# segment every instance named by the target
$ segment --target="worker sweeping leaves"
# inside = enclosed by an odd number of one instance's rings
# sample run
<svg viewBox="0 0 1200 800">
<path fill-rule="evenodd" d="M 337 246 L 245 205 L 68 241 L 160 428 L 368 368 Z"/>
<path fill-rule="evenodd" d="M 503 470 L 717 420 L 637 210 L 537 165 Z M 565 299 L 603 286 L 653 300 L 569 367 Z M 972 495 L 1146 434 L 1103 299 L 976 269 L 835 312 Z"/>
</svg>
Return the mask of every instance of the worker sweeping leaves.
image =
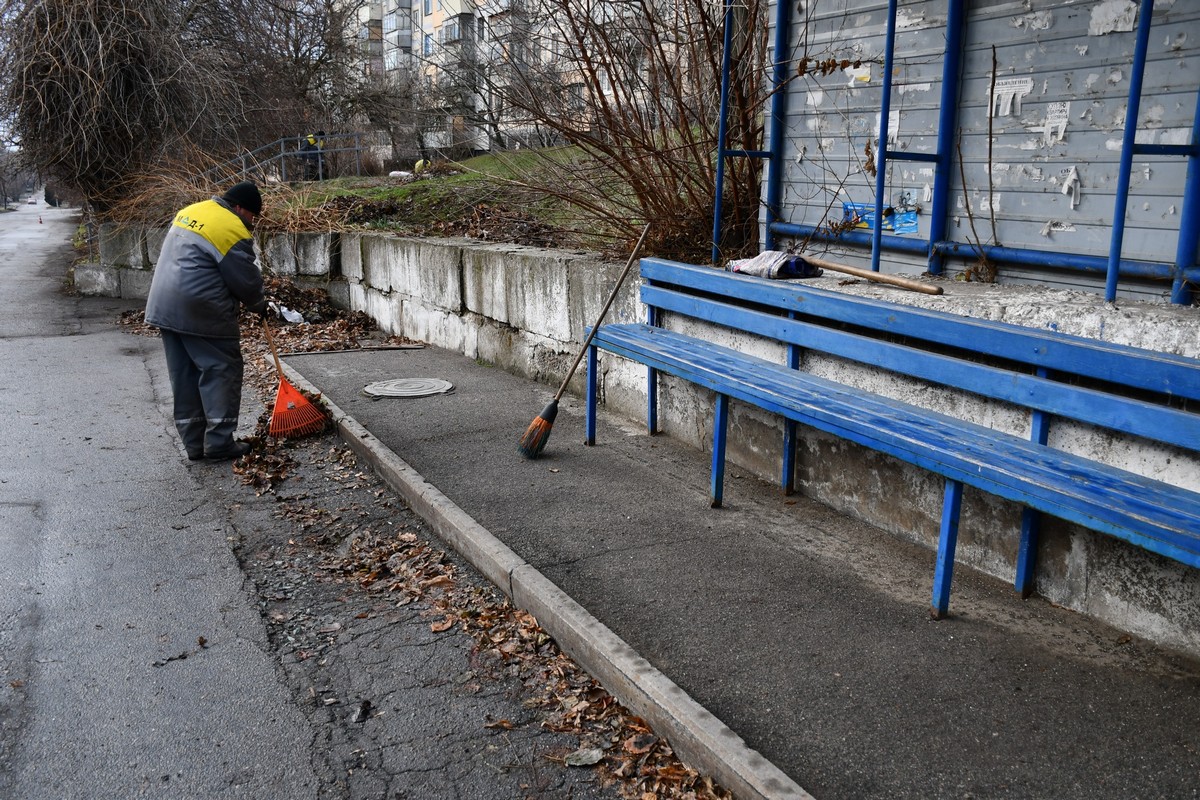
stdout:
<svg viewBox="0 0 1200 800">
<path fill-rule="evenodd" d="M 263 206 L 258 188 L 247 180 L 232 187 L 221 196 L 187 206 L 177 214 L 166 235 L 153 277 L 146 308 L 146 322 L 161 329 L 173 395 L 175 424 L 190 460 L 220 460 L 236 458 L 249 452 L 250 444 L 233 440 L 238 423 L 243 375 L 243 362 L 240 349 L 239 305 L 263 315 L 267 307 L 262 276 L 255 259 L 251 229 Z"/>
</svg>

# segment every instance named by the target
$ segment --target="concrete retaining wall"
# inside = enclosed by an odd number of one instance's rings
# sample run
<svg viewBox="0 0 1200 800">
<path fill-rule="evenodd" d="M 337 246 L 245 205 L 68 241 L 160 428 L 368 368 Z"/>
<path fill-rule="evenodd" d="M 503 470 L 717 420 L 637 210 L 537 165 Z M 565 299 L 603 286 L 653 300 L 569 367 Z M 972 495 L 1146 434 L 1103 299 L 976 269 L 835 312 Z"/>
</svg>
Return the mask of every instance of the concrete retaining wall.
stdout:
<svg viewBox="0 0 1200 800">
<path fill-rule="evenodd" d="M 403 239 L 376 233 L 278 235 L 265 241 L 264 263 L 277 272 L 329 289 L 337 304 L 372 315 L 385 331 L 418 339 L 553 385 L 559 384 L 623 266 L 582 254 L 462 240 Z M 1164 644 L 1200 655 L 1200 571 L 1049 517 L 1045 520 L 1036 588 L 1045 598 Z M 985 319 L 1000 320 L 1200 358 L 1200 319 L 1194 309 L 1153 303 L 1104 304 L 1095 294 L 1042 288 L 946 282 L 944 296 L 929 296 L 862 282 L 847 282 L 839 276 L 814 279 L 814 286 Z M 937 477 L 838 439 L 811 433 L 799 445 L 798 486 L 824 503 L 930 548 L 936 547 L 943 484 Z M 1029 415 L 1020 409 L 809 353 L 801 369 L 1024 436 L 1029 433 Z M 1050 445 L 1200 491 L 1200 458 L 1076 425 L 1053 425 Z M 1020 511 L 1016 505 L 966 489 L 958 560 L 1007 581 L 1014 575 Z M 161 233 L 107 231 L 101 241 L 102 264 L 76 268 L 75 282 L 82 293 L 144 298 Z M 730 417 L 729 460 L 741 469 L 778 482 L 783 425 L 760 410 L 734 403 Z M 711 445 L 712 394 L 667 377 L 660 388 L 660 424 L 664 432 L 706 449 Z M 614 356 L 601 356 L 601 398 L 607 408 L 637 420 L 645 419 L 645 368 Z M 700 334 L 763 357 L 783 360 L 783 349 L 775 344 L 668 316 L 667 327 Z M 641 320 L 643 315 L 632 278 L 609 313 L 609 321 Z M 581 368 L 570 388 L 581 395 L 584 382 Z"/>
</svg>

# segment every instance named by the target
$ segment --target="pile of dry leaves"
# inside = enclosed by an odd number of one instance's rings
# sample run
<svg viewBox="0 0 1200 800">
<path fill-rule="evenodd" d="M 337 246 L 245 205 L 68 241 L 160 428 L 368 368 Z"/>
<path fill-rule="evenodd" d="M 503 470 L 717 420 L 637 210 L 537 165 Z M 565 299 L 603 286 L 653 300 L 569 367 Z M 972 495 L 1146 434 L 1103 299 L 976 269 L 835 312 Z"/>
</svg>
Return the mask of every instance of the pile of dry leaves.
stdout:
<svg viewBox="0 0 1200 800">
<path fill-rule="evenodd" d="M 268 319 L 275 345 L 280 353 L 350 350 L 367 347 L 410 346 L 413 342 L 402 337 L 381 335 L 373 318 L 360 311 L 346 311 L 333 306 L 327 292 L 321 289 L 300 286 L 287 279 L 269 275 L 264 277 L 264 289 L 272 303 L 300 313 L 305 321 L 299 324 L 290 324 L 275 316 Z M 264 410 L 257 421 L 254 433 L 245 438 L 254 446 L 251 452 L 234 463 L 234 471 L 260 495 L 287 478 L 294 464 L 284 443 L 270 436 L 268 428 L 279 378 L 263 328 L 263 321 L 258 315 L 247 312 L 241 318 L 241 344 L 245 364 L 244 385 L 262 399 Z M 143 310 L 123 312 L 117 322 L 137 335 L 158 336 L 157 330 L 146 324 Z M 317 407 L 321 407 L 320 397 L 301 392 Z"/>
</svg>

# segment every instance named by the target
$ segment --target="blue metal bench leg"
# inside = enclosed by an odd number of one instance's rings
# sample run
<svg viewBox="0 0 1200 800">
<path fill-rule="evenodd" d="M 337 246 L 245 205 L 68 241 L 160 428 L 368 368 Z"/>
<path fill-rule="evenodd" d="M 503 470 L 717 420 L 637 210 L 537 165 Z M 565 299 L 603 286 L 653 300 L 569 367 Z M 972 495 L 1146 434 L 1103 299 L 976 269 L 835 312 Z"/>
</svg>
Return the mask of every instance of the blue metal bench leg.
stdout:
<svg viewBox="0 0 1200 800">
<path fill-rule="evenodd" d="M 785 420 L 781 484 L 785 495 L 792 495 L 795 490 L 795 475 L 797 423 L 792 420 Z M 789 345 L 787 352 L 787 361 L 789 368 L 794 370 L 799 369 L 801 350 L 797 345 Z M 798 315 L 794 312 L 788 312 L 788 319 L 796 319 Z"/>
<path fill-rule="evenodd" d="M 796 438 L 797 423 L 791 420 L 786 420 L 783 444 L 783 451 L 781 485 L 786 496 L 795 492 Z"/>
<path fill-rule="evenodd" d="M 935 619 L 940 619 L 946 616 L 948 609 L 959 523 L 963 486 L 962 482 L 947 479 L 945 487 L 943 510 L 932 597 L 931 616 Z"/>
<path fill-rule="evenodd" d="M 1026 507 L 1022 513 L 1021 535 L 1017 559 L 1017 566 L 1014 586 L 1023 599 L 1027 599 L 1033 592 L 1036 563 L 1037 544 L 1040 531 L 1040 515 L 1038 511 Z"/>
<path fill-rule="evenodd" d="M 725 395 L 718 393 L 715 406 L 711 480 L 711 507 L 716 508 L 722 505 L 725 462 L 729 398 Z"/>
<path fill-rule="evenodd" d="M 1017 567 L 1014 586 L 1024 600 L 1033 593 L 1037 544 L 1040 531 L 1040 513 L 1027 507 L 1022 510 L 1021 533 L 1017 561 Z M 1047 444 L 1051 416 L 1040 410 L 1035 410 L 1031 416 L 1031 425 L 1030 440 L 1043 446 Z M 1048 377 L 1049 373 L 1045 368 L 1039 368 L 1036 373 L 1041 377 Z"/>
<path fill-rule="evenodd" d="M 649 435 L 654 435 L 658 433 L 657 418 L 657 404 L 658 370 L 652 367 L 647 367 L 647 429 Z"/>
<path fill-rule="evenodd" d="M 587 378 L 585 432 L 585 444 L 590 446 L 595 444 L 598 385 L 598 370 L 597 347 L 589 346 L 587 356 Z"/>
<path fill-rule="evenodd" d="M 648 434 L 652 436 L 658 434 L 657 415 L 657 406 L 658 372 L 655 368 L 647 366 L 647 426 Z M 647 306 L 647 322 L 648 326 L 657 327 L 659 314 L 657 308 L 653 306 Z"/>
</svg>

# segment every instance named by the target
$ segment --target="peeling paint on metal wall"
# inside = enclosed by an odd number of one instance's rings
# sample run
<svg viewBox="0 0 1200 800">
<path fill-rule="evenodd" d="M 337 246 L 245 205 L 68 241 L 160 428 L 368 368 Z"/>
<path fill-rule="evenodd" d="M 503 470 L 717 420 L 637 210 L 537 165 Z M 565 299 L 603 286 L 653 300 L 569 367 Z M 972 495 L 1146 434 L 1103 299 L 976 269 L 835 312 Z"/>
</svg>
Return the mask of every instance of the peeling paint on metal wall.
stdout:
<svg viewBox="0 0 1200 800">
<path fill-rule="evenodd" d="M 957 144 L 951 185 L 950 238 L 1046 252 L 1108 257 L 1139 7 L 1129 0 L 1080 3 L 1059 0 L 1031 6 L 1027 3 L 968 3 L 964 66 L 956 131 Z M 793 24 L 797 27 L 785 138 L 782 222 L 805 226 L 842 225 L 845 203 L 875 203 L 875 159 L 888 7 L 874 0 L 803 4 Z M 1152 144 L 1186 144 L 1190 138 L 1200 74 L 1200 2 L 1158 3 L 1154 11 L 1137 142 Z M 889 146 L 912 153 L 936 153 L 946 3 L 908 2 L 897 17 Z M 1178 156 L 1138 155 L 1135 159 L 1122 252 L 1124 258 L 1169 263 L 1175 260 L 1186 169 Z M 929 175 L 921 175 L 912 161 L 887 161 L 884 206 L 917 197 L 917 230 L 913 239 L 927 239 L 930 230 Z M 843 257 L 861 265 L 863 248 L 847 247 Z M 831 60 L 848 67 L 830 72 L 813 67 Z M 892 260 L 918 262 L 920 256 L 887 256 Z"/>
</svg>

